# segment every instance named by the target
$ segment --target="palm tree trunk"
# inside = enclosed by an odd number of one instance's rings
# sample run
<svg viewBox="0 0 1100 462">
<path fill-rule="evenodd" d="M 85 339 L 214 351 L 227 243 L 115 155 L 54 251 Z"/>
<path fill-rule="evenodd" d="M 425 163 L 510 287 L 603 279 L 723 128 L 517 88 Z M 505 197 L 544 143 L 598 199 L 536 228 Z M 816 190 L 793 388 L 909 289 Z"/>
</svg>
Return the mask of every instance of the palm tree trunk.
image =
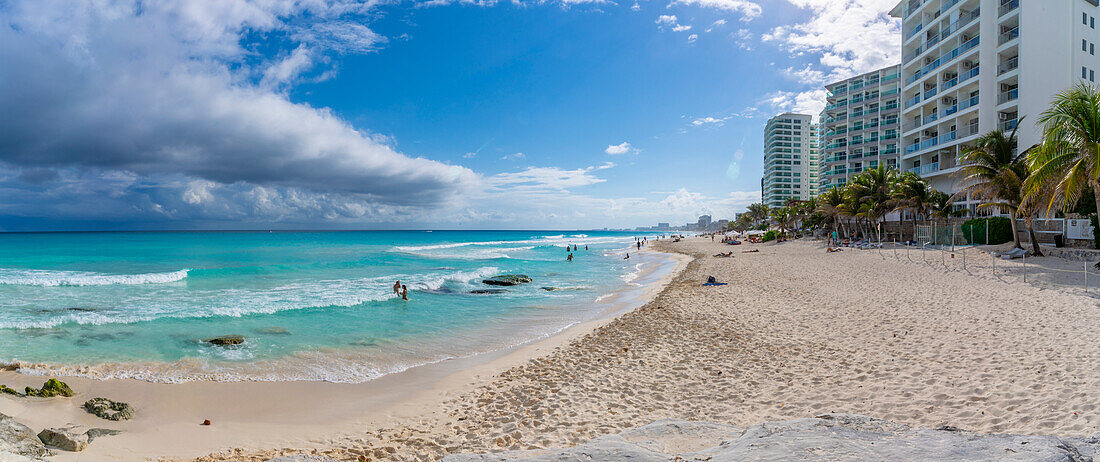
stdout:
<svg viewBox="0 0 1100 462">
<path fill-rule="evenodd" d="M 1012 233 L 1013 235 L 1013 240 L 1015 247 L 1019 249 L 1023 249 L 1019 236 L 1016 217 L 1016 213 L 1010 213 L 1009 215 Z"/>
<path fill-rule="evenodd" d="M 917 232 L 917 214 L 915 210 L 914 209 L 912 220 L 912 228 L 913 230 L 912 239 L 915 243 L 916 240 Z"/>
<path fill-rule="evenodd" d="M 1032 243 L 1032 252 L 1033 256 L 1044 256 L 1040 248 L 1036 233 L 1035 233 L 1032 221 L 1028 219 L 1027 226 L 1028 230 L 1030 239 Z"/>
<path fill-rule="evenodd" d="M 1097 207 L 1097 213 L 1100 218 L 1100 184 L 1093 184 L 1092 187 L 1094 193 L 1094 197 Z"/>
</svg>

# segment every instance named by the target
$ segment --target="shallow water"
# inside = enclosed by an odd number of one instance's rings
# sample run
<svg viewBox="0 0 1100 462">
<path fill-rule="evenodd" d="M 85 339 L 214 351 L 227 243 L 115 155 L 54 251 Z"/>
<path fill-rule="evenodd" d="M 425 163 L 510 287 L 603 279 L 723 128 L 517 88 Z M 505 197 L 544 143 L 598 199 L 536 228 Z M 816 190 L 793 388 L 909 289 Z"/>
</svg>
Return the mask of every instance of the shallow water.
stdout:
<svg viewBox="0 0 1100 462">
<path fill-rule="evenodd" d="M 643 267 L 638 258 L 622 260 L 623 251 L 634 242 L 631 234 L 600 232 L 577 233 L 514 231 L 393 232 L 233 232 L 0 234 L 0 361 L 20 363 L 26 372 L 58 372 L 96 377 L 129 377 L 155 381 L 220 380 L 316 380 L 359 382 L 421 364 L 502 348 L 556 332 L 599 314 L 597 299 L 630 286 Z M 533 277 L 533 284 L 507 288 L 507 293 L 478 295 L 470 290 L 491 288 L 479 282 L 487 276 L 519 272 Z M 244 345 L 219 348 L 201 340 L 220 335 L 243 335 Z M 399 300 L 390 289 L 396 279 L 407 285 L 410 301 Z M 579 244 L 575 262 L 566 262 L 565 244 Z"/>
</svg>

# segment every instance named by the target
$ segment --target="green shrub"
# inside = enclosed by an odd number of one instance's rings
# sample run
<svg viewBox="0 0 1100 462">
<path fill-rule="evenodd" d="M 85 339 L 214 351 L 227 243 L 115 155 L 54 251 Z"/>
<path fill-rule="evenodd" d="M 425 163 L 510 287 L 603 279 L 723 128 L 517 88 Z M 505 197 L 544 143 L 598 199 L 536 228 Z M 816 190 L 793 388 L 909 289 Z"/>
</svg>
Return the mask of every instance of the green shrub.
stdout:
<svg viewBox="0 0 1100 462">
<path fill-rule="evenodd" d="M 764 231 L 768 230 L 769 224 L 765 223 L 763 223 L 755 227 L 755 230 Z"/>
<path fill-rule="evenodd" d="M 767 230 L 762 237 L 762 242 L 767 242 L 775 240 L 779 237 L 779 232 L 775 230 Z"/>
<path fill-rule="evenodd" d="M 972 219 L 964 222 L 961 228 L 964 237 L 970 245 L 1002 244 L 1013 240 L 1012 233 L 1011 222 L 1009 218 L 1003 217 L 992 217 Z M 987 234 L 989 242 L 986 242 Z"/>
</svg>

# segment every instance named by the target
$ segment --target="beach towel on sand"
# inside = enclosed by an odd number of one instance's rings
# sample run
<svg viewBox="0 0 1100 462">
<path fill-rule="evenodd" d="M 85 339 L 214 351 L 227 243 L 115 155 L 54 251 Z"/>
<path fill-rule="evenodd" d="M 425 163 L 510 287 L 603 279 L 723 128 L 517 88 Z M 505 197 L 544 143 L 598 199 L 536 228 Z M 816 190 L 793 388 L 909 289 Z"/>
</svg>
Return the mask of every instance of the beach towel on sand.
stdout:
<svg viewBox="0 0 1100 462">
<path fill-rule="evenodd" d="M 715 286 L 726 285 L 726 283 L 719 283 L 713 276 L 709 276 L 706 283 L 703 284 L 703 286 Z"/>
</svg>

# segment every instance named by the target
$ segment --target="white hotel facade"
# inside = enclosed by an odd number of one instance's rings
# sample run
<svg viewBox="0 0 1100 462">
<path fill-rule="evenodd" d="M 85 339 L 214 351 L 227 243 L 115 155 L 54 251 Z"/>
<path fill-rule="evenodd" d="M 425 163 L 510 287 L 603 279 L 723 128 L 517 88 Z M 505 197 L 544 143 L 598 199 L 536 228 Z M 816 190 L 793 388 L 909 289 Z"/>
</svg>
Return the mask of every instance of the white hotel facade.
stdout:
<svg viewBox="0 0 1100 462">
<path fill-rule="evenodd" d="M 900 146 L 900 72 L 898 64 L 827 85 L 827 104 L 820 118 L 821 144 L 819 151 L 821 170 L 819 191 L 823 192 L 833 187 L 843 187 L 851 177 L 865 170 L 884 165 L 890 168 L 898 168 Z"/>
<path fill-rule="evenodd" d="M 917 172 L 935 188 L 950 193 L 958 192 L 958 155 L 980 135 L 999 128 L 1007 131 L 1019 125 L 1019 146 L 1024 149 L 1041 141 L 1041 129 L 1036 126 L 1041 113 L 1047 109 L 1054 95 L 1080 82 L 1096 83 L 1100 60 L 1096 50 L 1100 35 L 1096 22 L 1100 12 L 1097 0 L 903 0 L 890 14 L 902 19 L 903 39 L 901 73 L 901 169 Z M 961 200 L 955 204 L 960 207 L 973 205 Z"/>
<path fill-rule="evenodd" d="M 818 179 L 818 126 L 812 123 L 812 115 L 785 113 L 768 120 L 765 128 L 764 165 L 764 174 L 761 181 L 762 195 L 762 202 L 771 207 L 783 207 L 789 199 L 808 200 L 817 195 Z"/>
</svg>

